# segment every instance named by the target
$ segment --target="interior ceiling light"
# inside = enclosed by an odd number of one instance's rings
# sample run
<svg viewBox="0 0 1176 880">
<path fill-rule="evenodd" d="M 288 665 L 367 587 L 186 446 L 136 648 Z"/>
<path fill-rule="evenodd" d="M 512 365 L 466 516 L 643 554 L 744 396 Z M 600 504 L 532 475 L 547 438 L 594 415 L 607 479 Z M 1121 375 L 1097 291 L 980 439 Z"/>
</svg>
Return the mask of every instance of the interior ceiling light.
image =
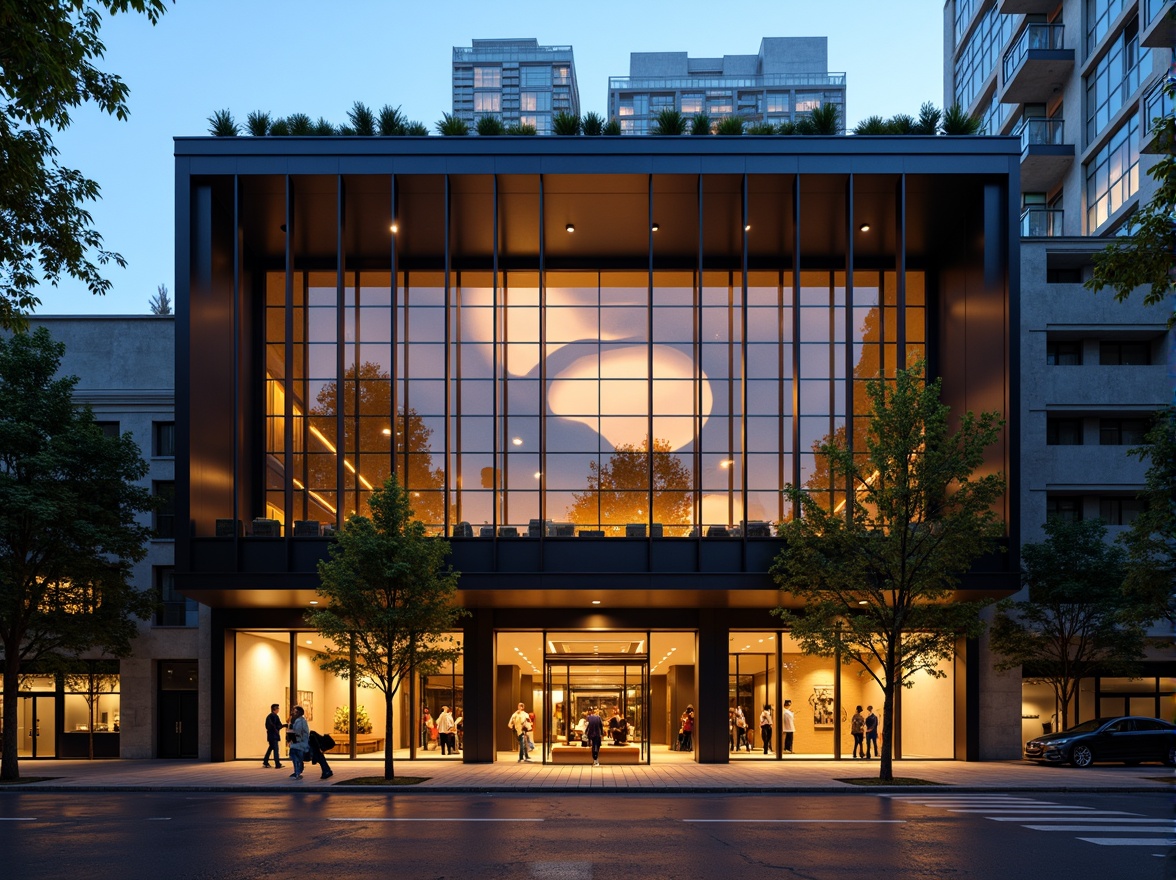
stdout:
<svg viewBox="0 0 1176 880">
<path fill-rule="evenodd" d="M 392 432 L 390 428 L 384 428 L 381 433 L 385 436 L 391 436 Z"/>
<path fill-rule="evenodd" d="M 751 227 L 751 224 L 745 224 L 744 229 L 745 232 L 750 231 Z"/>
<path fill-rule="evenodd" d="M 858 600 L 858 604 L 863 606 L 868 604 L 867 600 Z"/>
<path fill-rule="evenodd" d="M 511 443 L 515 446 L 519 446 L 523 445 L 523 441 L 521 437 L 513 437 Z"/>
<path fill-rule="evenodd" d="M 390 231 L 394 234 L 398 233 L 398 223 L 394 222 L 390 226 Z"/>
<path fill-rule="evenodd" d="M 864 233 L 870 231 L 871 227 L 869 223 L 864 223 L 859 226 L 859 231 Z"/>
<path fill-rule="evenodd" d="M 565 228 L 568 233 L 573 233 L 575 230 L 575 226 L 571 223 L 567 223 Z"/>
<path fill-rule="evenodd" d="M 601 604 L 601 600 L 592 600 L 592 604 L 597 605 Z"/>
<path fill-rule="evenodd" d="M 318 600 L 310 600 L 309 604 L 312 605 L 317 605 L 319 604 Z"/>
<path fill-rule="evenodd" d="M 655 232 L 659 231 L 660 227 L 659 223 L 655 222 L 654 222 L 651 227 L 651 231 Z"/>
<path fill-rule="evenodd" d="M 307 639 L 305 642 L 308 645 L 312 644 L 312 640 Z"/>
</svg>

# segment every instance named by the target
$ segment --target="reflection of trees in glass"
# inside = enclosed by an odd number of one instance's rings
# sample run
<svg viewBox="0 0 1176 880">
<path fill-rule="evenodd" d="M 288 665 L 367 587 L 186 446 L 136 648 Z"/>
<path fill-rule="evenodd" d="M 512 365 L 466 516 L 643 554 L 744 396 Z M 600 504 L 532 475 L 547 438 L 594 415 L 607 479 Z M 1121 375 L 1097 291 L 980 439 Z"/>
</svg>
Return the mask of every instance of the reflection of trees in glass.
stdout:
<svg viewBox="0 0 1176 880">
<path fill-rule="evenodd" d="M 382 485 L 391 472 L 394 452 L 398 471 L 410 495 L 416 518 L 428 523 L 442 523 L 444 507 L 444 468 L 434 468 L 431 451 L 432 430 L 412 408 L 397 410 L 394 444 L 391 435 L 392 383 L 390 374 L 377 363 L 366 361 L 357 366 L 349 365 L 344 374 L 344 434 L 342 449 L 345 459 L 345 481 L 353 493 L 357 483 L 360 496 L 359 512 L 367 516 L 367 500 L 373 487 Z M 310 425 L 331 445 L 315 444 L 313 435 L 308 448 L 330 452 L 339 448 L 337 433 L 339 399 L 337 383 L 323 384 L 310 411 Z M 336 483 L 335 458 L 334 454 L 309 456 L 308 475 L 311 488 L 332 488 Z M 357 505 L 350 503 L 346 512 Z"/>
<path fill-rule="evenodd" d="M 586 492 L 574 494 L 575 501 L 567 510 L 567 518 L 577 525 L 593 528 L 602 524 L 608 526 L 611 532 L 621 534 L 626 523 L 663 523 L 664 535 L 683 534 L 692 522 L 692 495 L 693 481 L 690 471 L 677 454 L 673 454 L 670 441 L 653 438 L 653 516 L 649 515 L 649 442 L 648 437 L 639 444 L 621 444 L 605 464 L 590 463 Z"/>
</svg>

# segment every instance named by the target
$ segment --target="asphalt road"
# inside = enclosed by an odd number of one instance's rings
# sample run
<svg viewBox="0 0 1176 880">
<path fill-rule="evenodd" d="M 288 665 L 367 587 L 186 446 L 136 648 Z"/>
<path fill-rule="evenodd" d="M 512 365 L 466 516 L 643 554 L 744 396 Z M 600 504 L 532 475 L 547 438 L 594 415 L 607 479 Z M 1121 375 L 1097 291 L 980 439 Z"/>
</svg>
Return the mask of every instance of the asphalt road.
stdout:
<svg viewBox="0 0 1176 880">
<path fill-rule="evenodd" d="M 1171 877 L 1176 849 L 1171 798 L 1160 794 L 953 794 L 931 789 L 924 794 L 754 795 L 361 794 L 22 793 L 0 794 L 0 878 L 75 878 L 253 878 L 273 876 L 312 880 L 377 877 L 543 880 L 671 880 L 760 880 L 764 878 L 935 878 L 1137 880 Z"/>
</svg>

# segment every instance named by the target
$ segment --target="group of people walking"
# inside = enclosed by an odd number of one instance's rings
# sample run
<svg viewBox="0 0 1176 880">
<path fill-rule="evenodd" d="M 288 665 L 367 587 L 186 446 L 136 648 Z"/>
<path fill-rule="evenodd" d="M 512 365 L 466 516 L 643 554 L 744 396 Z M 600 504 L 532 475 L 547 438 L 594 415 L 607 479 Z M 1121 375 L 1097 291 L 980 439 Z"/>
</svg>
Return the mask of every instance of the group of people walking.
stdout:
<svg viewBox="0 0 1176 880">
<path fill-rule="evenodd" d="M 859 704 L 851 720 L 851 734 L 854 740 L 853 757 L 862 759 L 877 758 L 879 754 L 878 741 L 878 719 L 871 705 L 867 707 L 868 715 L 862 716 L 863 709 Z"/>
<path fill-rule="evenodd" d="M 273 704 L 265 720 L 267 749 L 263 758 L 263 767 L 281 769 L 283 765 L 280 760 L 281 730 L 286 729 L 286 741 L 289 747 L 289 756 L 294 772 L 289 776 L 298 780 L 302 779 L 308 754 L 312 763 L 320 766 L 322 779 L 328 779 L 334 775 L 326 758 L 323 737 L 318 733 L 311 730 L 302 706 L 293 707 L 289 719 L 284 723 L 279 714 L 279 704 Z M 274 764 L 270 763 L 272 753 Z"/>
<path fill-rule="evenodd" d="M 456 709 L 456 715 L 450 711 L 450 706 L 443 705 L 440 713 L 434 720 L 428 707 L 422 707 L 420 734 L 420 747 L 428 752 L 434 744 L 438 745 L 441 755 L 457 755 L 462 749 L 461 737 L 464 729 L 464 718 L 460 709 Z"/>
<path fill-rule="evenodd" d="M 752 751 L 752 728 L 742 707 L 737 705 L 729 710 L 730 751 L 737 752 L 745 747 L 748 752 Z M 758 719 L 758 723 L 763 754 L 767 755 L 771 752 L 775 726 L 772 703 L 764 703 Z M 792 753 L 795 733 L 795 716 L 791 708 L 792 700 L 785 700 L 780 716 L 781 728 L 783 735 L 783 752 Z"/>
</svg>

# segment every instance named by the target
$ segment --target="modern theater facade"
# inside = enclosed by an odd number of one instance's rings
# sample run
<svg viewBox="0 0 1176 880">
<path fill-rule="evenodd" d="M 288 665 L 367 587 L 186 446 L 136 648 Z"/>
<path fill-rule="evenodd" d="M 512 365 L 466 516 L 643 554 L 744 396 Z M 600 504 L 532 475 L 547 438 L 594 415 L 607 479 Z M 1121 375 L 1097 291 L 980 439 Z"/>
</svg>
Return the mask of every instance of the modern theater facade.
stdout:
<svg viewBox="0 0 1176 880">
<path fill-rule="evenodd" d="M 326 138 L 177 138 L 176 520 L 176 589 L 212 608 L 199 677 L 211 710 L 201 721 L 213 760 L 259 759 L 266 746 L 260 724 L 271 703 L 305 705 L 316 730 L 333 730 L 343 756 L 438 757 L 423 710 L 462 718 L 458 761 L 514 760 L 518 745 L 506 723 L 520 701 L 535 715 L 536 759 L 580 762 L 576 722 L 591 705 L 625 718 L 626 744 L 605 750 L 608 761 L 733 760 L 730 717 L 736 706 L 748 717 L 752 740 L 739 759 L 781 759 L 780 708 L 789 699 L 796 719 L 793 757 L 850 757 L 854 707 L 882 703 L 874 681 L 832 659 L 806 657 L 770 612 L 784 601 L 766 572 L 779 549 L 775 524 L 796 514 L 781 489 L 806 485 L 832 507 L 844 502 L 844 489 L 824 483 L 813 445 L 838 432 L 854 436 L 868 412 L 865 380 L 924 358 L 953 410 L 1016 412 L 1018 145 L 1010 138 L 722 137 L 694 138 Z M 460 589 L 462 658 L 447 668 L 418 671 L 399 693 L 392 742 L 383 733 L 383 695 L 319 670 L 313 656 L 329 647 L 302 620 L 318 601 L 316 568 L 335 532 L 393 472 L 409 490 L 417 518 L 450 541 Z M 902 757 L 1016 757 L 1020 745 L 1020 680 L 994 674 L 984 642 L 961 642 L 956 660 L 901 694 L 894 734 Z M 978 561 L 961 585 L 960 597 L 1009 595 L 1018 588 L 1016 551 Z M 1010 481 L 1000 512 L 1008 534 L 1016 534 L 1016 431 L 1007 431 L 983 466 Z M 692 756 L 673 755 L 687 710 L 693 713 Z M 757 720 L 765 702 L 774 708 L 776 737 L 763 744 Z"/>
</svg>

